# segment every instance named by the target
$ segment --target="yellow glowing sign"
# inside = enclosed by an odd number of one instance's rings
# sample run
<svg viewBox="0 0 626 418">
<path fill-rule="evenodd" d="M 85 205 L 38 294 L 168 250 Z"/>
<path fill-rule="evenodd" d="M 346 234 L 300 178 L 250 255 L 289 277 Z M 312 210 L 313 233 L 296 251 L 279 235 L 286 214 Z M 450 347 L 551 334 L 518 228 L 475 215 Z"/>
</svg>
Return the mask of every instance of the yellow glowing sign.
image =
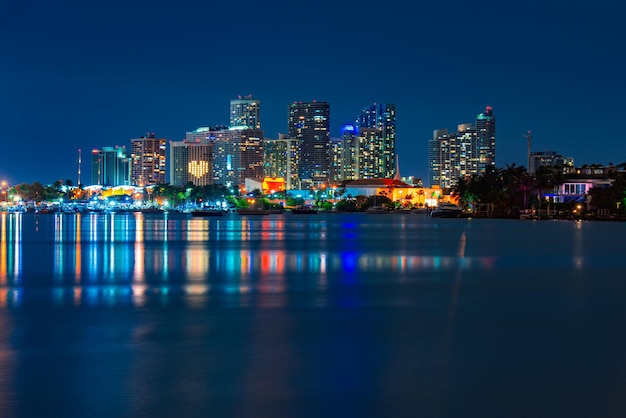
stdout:
<svg viewBox="0 0 626 418">
<path fill-rule="evenodd" d="M 200 178 L 206 175 L 209 171 L 209 163 L 206 161 L 191 161 L 188 165 L 188 173 L 196 178 Z"/>
</svg>

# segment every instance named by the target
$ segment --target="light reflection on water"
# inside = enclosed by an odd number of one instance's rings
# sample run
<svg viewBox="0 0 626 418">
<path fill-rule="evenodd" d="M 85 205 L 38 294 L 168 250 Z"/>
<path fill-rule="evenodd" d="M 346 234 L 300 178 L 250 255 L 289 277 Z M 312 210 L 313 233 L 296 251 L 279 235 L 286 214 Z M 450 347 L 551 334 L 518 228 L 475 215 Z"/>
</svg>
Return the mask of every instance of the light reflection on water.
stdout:
<svg viewBox="0 0 626 418">
<path fill-rule="evenodd" d="M 259 219 L 235 216 L 216 219 L 196 219 L 182 215 L 151 216 L 142 214 L 36 215 L 2 213 L 1 217 L 0 246 L 0 305 L 19 306 L 30 293 L 40 298 L 50 291 L 53 304 L 94 305 L 128 304 L 140 306 L 153 299 L 193 301 L 194 306 L 202 306 L 214 299 L 210 295 L 227 295 L 288 294 L 303 291 L 324 292 L 331 286 L 439 280 L 446 275 L 468 279 L 480 278 L 482 274 L 516 266 L 534 269 L 566 268 L 576 272 L 595 262 L 589 253 L 589 230 L 581 223 L 560 223 L 557 234 L 567 233 L 567 237 L 543 236 L 537 241 L 533 234 L 519 235 L 528 227 L 535 228 L 539 223 L 505 223 L 502 231 L 494 230 L 495 223 L 479 225 L 478 219 L 447 224 L 422 217 L 393 216 L 373 218 L 343 215 L 318 216 L 314 219 L 283 215 Z"/>
<path fill-rule="evenodd" d="M 29 294 L 41 298 L 48 294 L 54 304 L 95 305 L 127 304 L 141 306 L 151 299 L 185 298 L 196 306 L 202 306 L 211 300 L 211 294 L 279 294 L 303 291 L 323 292 L 331 285 L 354 285 L 360 282 L 392 281 L 403 282 L 419 279 L 422 273 L 493 268 L 494 256 L 467 256 L 453 252 L 436 255 L 411 250 L 412 243 L 420 239 L 420 229 L 427 219 L 412 219 L 408 222 L 396 216 L 401 225 L 371 223 L 366 227 L 353 217 L 334 216 L 303 219 L 287 215 L 260 219 L 241 217 L 228 217 L 221 219 L 196 219 L 186 216 L 150 216 L 139 214 L 116 214 L 36 215 L 3 213 L 1 219 L 0 303 L 4 306 L 20 306 Z M 458 250 L 461 238 L 454 238 L 455 244 Z"/>
</svg>

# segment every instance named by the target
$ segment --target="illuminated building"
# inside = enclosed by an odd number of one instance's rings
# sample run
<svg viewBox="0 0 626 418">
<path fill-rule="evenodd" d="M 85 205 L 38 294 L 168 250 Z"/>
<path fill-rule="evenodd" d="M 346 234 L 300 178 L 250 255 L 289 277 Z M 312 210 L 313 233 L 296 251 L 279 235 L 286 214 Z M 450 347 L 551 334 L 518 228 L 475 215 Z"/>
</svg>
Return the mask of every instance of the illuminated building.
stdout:
<svg viewBox="0 0 626 418">
<path fill-rule="evenodd" d="M 91 181 L 91 185 L 111 186 L 130 185 L 131 178 L 130 175 L 130 160 L 126 154 L 126 150 L 124 146 L 117 146 L 115 147 L 104 147 L 101 149 L 96 149 L 92 150 Z"/>
<path fill-rule="evenodd" d="M 380 162 L 380 167 L 375 169 L 377 177 L 384 178 L 394 178 L 396 173 L 396 151 L 395 147 L 396 139 L 396 110 L 394 104 L 374 104 L 361 110 L 361 113 L 355 122 L 360 133 L 364 129 L 378 129 L 380 138 L 373 149 L 367 151 L 376 154 L 370 157 Z M 369 141 L 368 146 L 373 145 Z M 371 138 L 371 134 L 366 135 Z"/>
<path fill-rule="evenodd" d="M 356 126 L 348 124 L 343 126 L 340 131 L 342 144 L 341 145 L 341 166 L 338 177 L 334 179 L 335 181 L 352 180 L 356 180 L 358 177 L 358 145 L 357 130 Z"/>
<path fill-rule="evenodd" d="M 166 148 L 167 140 L 164 138 L 156 138 L 155 134 L 151 133 L 146 136 L 134 139 L 131 139 L 131 184 L 140 186 L 149 185 L 162 184 L 166 182 Z"/>
<path fill-rule="evenodd" d="M 319 102 L 315 101 L 306 103 L 298 102 L 289 105 L 288 125 L 288 137 L 302 140 L 301 147 L 301 155 L 299 171 L 299 177 L 301 181 L 306 180 L 314 184 L 328 181 L 330 176 L 330 106 L 328 102 Z"/>
<path fill-rule="evenodd" d="M 275 178 L 281 178 L 285 179 L 285 186 L 287 190 L 297 189 L 300 188 L 300 184 L 298 172 L 301 150 L 301 140 L 287 137 L 285 134 L 279 134 L 279 139 L 264 139 L 264 173 L 266 177 Z"/>
<path fill-rule="evenodd" d="M 329 146 L 330 154 L 330 175 L 329 177 L 332 182 L 339 182 L 343 180 L 344 176 L 344 141 L 342 137 L 337 138 L 331 137 Z"/>
<path fill-rule="evenodd" d="M 385 146 L 383 144 L 385 140 L 381 130 L 377 128 L 359 128 L 357 139 L 356 161 L 355 174 L 357 179 L 389 178 L 384 154 L 379 151 Z"/>
<path fill-rule="evenodd" d="M 496 141 L 496 120 L 491 107 L 487 105 L 485 112 L 478 114 L 476 119 L 477 139 L 478 143 L 477 147 L 478 153 L 478 172 L 483 173 L 488 166 L 490 166 L 495 169 L 496 167 L 496 157 L 495 153 Z"/>
<path fill-rule="evenodd" d="M 194 140 L 186 140 L 180 141 L 170 141 L 170 184 L 174 186 L 183 186 L 191 182 L 196 186 L 203 186 L 213 184 L 213 145 L 206 139 L 202 140 L 198 139 Z"/>
<path fill-rule="evenodd" d="M 246 96 L 238 96 L 238 99 L 234 99 L 230 101 L 230 127 L 240 127 L 245 126 L 252 129 L 261 129 L 260 118 L 260 101 L 252 99 L 252 95 Z"/>
<path fill-rule="evenodd" d="M 186 141 L 200 141 L 212 145 L 211 159 L 212 163 L 212 175 L 214 184 L 221 184 L 228 187 L 244 185 L 244 178 L 262 179 L 264 175 L 263 170 L 263 131 L 259 129 L 249 129 L 240 126 L 226 129 L 222 127 L 214 128 L 203 127 L 191 132 L 187 132 Z"/>
<path fill-rule="evenodd" d="M 573 158 L 565 157 L 553 151 L 547 151 L 545 152 L 532 152 L 530 156 L 530 166 L 528 170 L 529 174 L 535 174 L 538 167 L 545 167 L 558 168 L 564 175 L 574 171 L 574 162 Z"/>
<path fill-rule="evenodd" d="M 449 133 L 447 129 L 433 130 L 433 136 L 428 145 L 429 171 L 429 185 L 438 186 L 445 189 L 453 187 L 457 184 L 460 177 L 484 173 L 487 167 L 495 168 L 495 118 L 492 113 L 491 107 L 487 107 L 486 112 L 478 115 L 475 126 L 470 123 L 458 125 L 457 132 Z"/>
</svg>

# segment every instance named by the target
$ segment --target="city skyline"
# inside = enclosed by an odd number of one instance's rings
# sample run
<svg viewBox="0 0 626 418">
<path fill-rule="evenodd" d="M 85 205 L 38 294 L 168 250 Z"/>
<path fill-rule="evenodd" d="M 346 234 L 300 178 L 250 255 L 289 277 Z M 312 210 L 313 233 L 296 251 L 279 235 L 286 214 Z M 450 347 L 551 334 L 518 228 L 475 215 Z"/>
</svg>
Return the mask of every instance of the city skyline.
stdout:
<svg viewBox="0 0 626 418">
<path fill-rule="evenodd" d="M 327 101 L 331 107 L 330 137 L 339 137 L 342 125 L 353 122 L 363 107 L 375 103 L 395 103 L 397 110 L 396 149 L 402 176 L 428 177 L 428 142 L 434 130 L 469 122 L 488 105 L 498 114 L 497 165 L 527 165 L 526 131 L 533 131 L 533 151 L 555 151 L 574 160 L 576 164 L 626 162 L 626 143 L 606 130 L 617 129 L 626 109 L 619 27 L 624 5 L 599 1 L 594 7 L 558 2 L 547 5 L 531 1 L 511 11 L 504 5 L 477 6 L 460 1 L 423 5 L 417 15 L 401 4 L 391 8 L 370 8 L 361 2 L 321 3 L 315 8 L 290 3 L 274 8 L 251 2 L 210 5 L 189 1 L 174 5 L 158 1 L 111 2 L 95 5 L 68 0 L 53 5 L 37 0 L 26 2 L 10 1 L 0 6 L 0 44 L 4 58 L 0 74 L 0 139 L 4 147 L 0 162 L 0 177 L 11 183 L 77 178 L 79 148 L 85 157 L 92 148 L 128 144 L 129 140 L 150 132 L 173 141 L 181 141 L 187 132 L 202 126 L 229 124 L 229 100 L 250 94 L 261 102 L 261 126 L 266 138 L 278 138 L 278 133 L 287 133 L 288 105 L 294 102 Z M 373 22 L 372 27 L 358 29 L 348 22 Z M 210 14 L 210 23 L 195 17 Z M 315 46 L 307 34 L 315 30 Z M 469 25 L 479 19 L 482 25 Z"/>
</svg>

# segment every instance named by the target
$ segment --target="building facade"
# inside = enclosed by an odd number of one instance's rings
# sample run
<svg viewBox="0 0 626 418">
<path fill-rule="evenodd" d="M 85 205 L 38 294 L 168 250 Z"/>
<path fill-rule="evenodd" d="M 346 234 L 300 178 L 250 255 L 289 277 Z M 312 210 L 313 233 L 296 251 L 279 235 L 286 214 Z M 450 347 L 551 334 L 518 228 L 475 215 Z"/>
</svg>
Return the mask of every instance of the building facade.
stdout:
<svg viewBox="0 0 626 418">
<path fill-rule="evenodd" d="M 341 159 L 342 163 L 339 178 L 335 181 L 354 180 L 358 179 L 358 156 L 359 146 L 358 131 L 356 125 L 347 124 L 342 127 L 340 131 L 342 143 L 341 151 L 342 151 Z"/>
<path fill-rule="evenodd" d="M 476 121 L 476 125 L 468 123 L 458 125 L 456 132 L 449 133 L 447 129 L 441 129 L 433 131 L 433 136 L 428 145 L 429 186 L 436 186 L 446 189 L 456 186 L 460 177 L 484 173 L 488 167 L 495 168 L 495 120 L 491 107 L 487 107 L 486 112 L 478 115 Z"/>
<path fill-rule="evenodd" d="M 547 151 L 543 152 L 532 152 L 530 156 L 528 172 L 534 175 L 539 167 L 546 167 L 557 168 L 561 170 L 563 174 L 571 173 L 574 169 L 574 162 L 573 158 L 565 157 L 554 151 Z"/>
<path fill-rule="evenodd" d="M 256 129 L 248 129 L 240 127 L 226 129 L 210 130 L 203 129 L 202 136 L 213 146 L 212 161 L 213 182 L 228 187 L 237 187 L 243 185 L 246 177 L 258 179 L 263 177 L 263 131 Z"/>
<path fill-rule="evenodd" d="M 230 100 L 230 120 L 229 127 L 241 127 L 245 126 L 252 129 L 261 129 L 260 114 L 260 101 L 252 98 L 252 94 L 247 96 L 240 96 L 236 99 Z"/>
<path fill-rule="evenodd" d="M 394 178 L 396 174 L 396 109 L 395 104 L 378 104 L 374 104 L 362 110 L 356 122 L 357 127 L 360 133 L 364 129 L 377 129 L 380 131 L 379 135 L 381 139 L 373 151 L 377 154 L 376 159 L 380 162 L 381 166 L 376 171 L 380 172 L 380 178 Z"/>
<path fill-rule="evenodd" d="M 167 140 L 164 138 L 157 138 L 153 132 L 147 135 L 139 138 L 131 139 L 131 184 L 137 186 L 145 186 L 149 185 L 162 184 L 166 182 L 166 152 Z"/>
<path fill-rule="evenodd" d="M 300 189 L 299 175 L 298 175 L 301 151 L 301 140 L 287 137 L 287 135 L 279 134 L 279 139 L 264 139 L 264 173 L 265 177 L 285 179 L 285 187 L 287 190 Z"/>
<path fill-rule="evenodd" d="M 126 148 L 123 146 L 117 146 L 115 147 L 104 147 L 101 149 L 96 149 L 92 150 L 91 176 L 91 184 L 110 187 L 123 185 L 125 186 L 130 185 L 131 180 L 130 171 L 130 160 L 126 154 Z"/>
<path fill-rule="evenodd" d="M 288 137 L 301 140 L 301 155 L 299 171 L 299 176 L 302 181 L 307 181 L 313 184 L 327 182 L 330 178 L 330 106 L 328 102 L 313 102 L 304 103 L 298 102 L 289 105 L 288 114 Z"/>
<path fill-rule="evenodd" d="M 182 141 L 170 141 L 170 184 L 174 186 L 183 186 L 192 183 L 196 186 L 204 186 L 213 184 L 213 145 L 207 140 L 196 139 L 191 141 L 186 139 Z"/>
<path fill-rule="evenodd" d="M 484 112 L 477 115 L 476 120 L 478 160 L 478 170 L 480 173 L 484 173 L 487 167 L 496 168 L 496 120 L 493 114 L 491 106 L 487 106 Z"/>
</svg>

